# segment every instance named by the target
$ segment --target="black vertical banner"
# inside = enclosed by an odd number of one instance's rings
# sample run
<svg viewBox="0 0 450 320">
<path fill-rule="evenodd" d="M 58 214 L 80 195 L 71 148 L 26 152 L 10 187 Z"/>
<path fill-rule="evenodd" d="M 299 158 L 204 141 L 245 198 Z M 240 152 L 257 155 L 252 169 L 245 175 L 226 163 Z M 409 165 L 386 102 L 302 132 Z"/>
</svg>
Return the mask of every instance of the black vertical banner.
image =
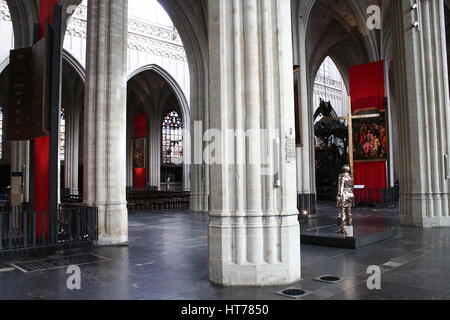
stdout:
<svg viewBox="0 0 450 320">
<path fill-rule="evenodd" d="M 6 123 L 7 137 L 9 141 L 17 141 L 28 140 L 30 135 L 31 111 L 31 99 L 32 83 L 30 79 L 30 75 L 32 70 L 32 48 L 25 48 L 10 51 L 10 58 L 9 75 L 10 79 L 9 104 L 5 114 L 8 120 Z"/>
<path fill-rule="evenodd" d="M 61 108 L 60 104 L 61 90 L 61 75 L 62 53 L 62 9 L 61 5 L 55 5 L 53 13 L 53 28 L 51 54 L 51 90 L 49 115 L 50 142 L 49 185 L 49 212 L 51 213 L 52 233 L 52 242 L 56 242 L 58 235 L 58 227 L 57 213 L 59 201 L 59 138 L 60 122 Z"/>
<path fill-rule="evenodd" d="M 31 138 L 36 138 L 50 134 L 50 105 L 51 83 L 51 71 L 53 32 L 50 26 L 47 24 L 45 37 L 38 41 L 33 47 L 33 51 L 32 58 L 33 62 L 32 71 L 32 75 L 33 89 L 31 115 L 32 113 L 31 132 Z"/>
</svg>

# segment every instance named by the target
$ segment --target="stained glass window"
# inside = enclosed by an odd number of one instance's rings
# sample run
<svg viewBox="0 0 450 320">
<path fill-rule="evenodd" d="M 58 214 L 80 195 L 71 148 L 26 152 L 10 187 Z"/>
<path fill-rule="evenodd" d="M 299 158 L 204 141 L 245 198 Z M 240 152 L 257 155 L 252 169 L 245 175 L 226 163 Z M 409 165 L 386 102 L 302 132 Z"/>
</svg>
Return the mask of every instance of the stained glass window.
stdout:
<svg viewBox="0 0 450 320">
<path fill-rule="evenodd" d="M 61 109 L 60 129 L 60 160 L 63 161 L 65 160 L 66 134 L 66 126 L 65 122 L 66 116 L 64 108 Z"/>
<path fill-rule="evenodd" d="M 3 108 L 4 107 L 0 106 L 0 159 L 4 158 L 3 157 Z"/>
<path fill-rule="evenodd" d="M 172 111 L 164 117 L 162 124 L 162 165 L 182 165 L 183 161 L 183 123 L 181 118 L 176 111 Z"/>
</svg>

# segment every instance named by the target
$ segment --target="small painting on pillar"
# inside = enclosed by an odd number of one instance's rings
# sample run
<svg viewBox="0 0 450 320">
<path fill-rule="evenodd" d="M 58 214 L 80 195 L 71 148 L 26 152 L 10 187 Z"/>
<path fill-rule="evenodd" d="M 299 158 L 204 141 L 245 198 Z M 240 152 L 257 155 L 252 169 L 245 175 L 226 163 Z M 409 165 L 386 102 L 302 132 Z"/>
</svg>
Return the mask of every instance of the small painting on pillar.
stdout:
<svg viewBox="0 0 450 320">
<path fill-rule="evenodd" d="M 133 140 L 133 165 L 134 169 L 141 169 L 146 168 L 146 138 L 139 138 Z"/>
</svg>

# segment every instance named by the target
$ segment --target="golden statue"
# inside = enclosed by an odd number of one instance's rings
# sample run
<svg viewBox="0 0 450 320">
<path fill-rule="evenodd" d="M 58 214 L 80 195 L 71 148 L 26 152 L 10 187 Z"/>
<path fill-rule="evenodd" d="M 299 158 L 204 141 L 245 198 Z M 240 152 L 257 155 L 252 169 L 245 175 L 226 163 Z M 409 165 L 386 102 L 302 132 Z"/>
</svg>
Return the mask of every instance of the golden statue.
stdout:
<svg viewBox="0 0 450 320">
<path fill-rule="evenodd" d="M 346 227 L 352 227 L 352 208 L 355 204 L 355 197 L 353 191 L 354 185 L 354 181 L 353 177 L 351 173 L 351 169 L 349 165 L 345 165 L 343 168 L 343 173 L 339 177 L 337 203 L 338 208 L 340 208 L 339 213 L 340 228 L 338 233 L 343 234 L 349 236 L 346 230 Z M 353 237 L 353 234 L 349 235 Z"/>
</svg>

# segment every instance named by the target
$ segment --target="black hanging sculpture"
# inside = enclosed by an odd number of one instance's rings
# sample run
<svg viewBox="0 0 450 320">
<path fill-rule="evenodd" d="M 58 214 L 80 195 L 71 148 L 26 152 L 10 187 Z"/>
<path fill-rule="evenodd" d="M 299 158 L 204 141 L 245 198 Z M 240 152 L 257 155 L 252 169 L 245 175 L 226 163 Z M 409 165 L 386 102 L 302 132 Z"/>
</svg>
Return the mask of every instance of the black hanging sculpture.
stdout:
<svg viewBox="0 0 450 320">
<path fill-rule="evenodd" d="M 323 117 L 316 122 L 314 127 L 315 135 L 319 140 L 315 150 L 316 162 L 316 186 L 319 199 L 330 200 L 336 198 L 337 187 L 337 183 L 341 168 L 348 163 L 348 128 L 344 121 L 339 119 L 330 102 L 326 102 L 321 99 L 319 107 L 314 116 L 314 122 L 321 116 Z"/>
</svg>

